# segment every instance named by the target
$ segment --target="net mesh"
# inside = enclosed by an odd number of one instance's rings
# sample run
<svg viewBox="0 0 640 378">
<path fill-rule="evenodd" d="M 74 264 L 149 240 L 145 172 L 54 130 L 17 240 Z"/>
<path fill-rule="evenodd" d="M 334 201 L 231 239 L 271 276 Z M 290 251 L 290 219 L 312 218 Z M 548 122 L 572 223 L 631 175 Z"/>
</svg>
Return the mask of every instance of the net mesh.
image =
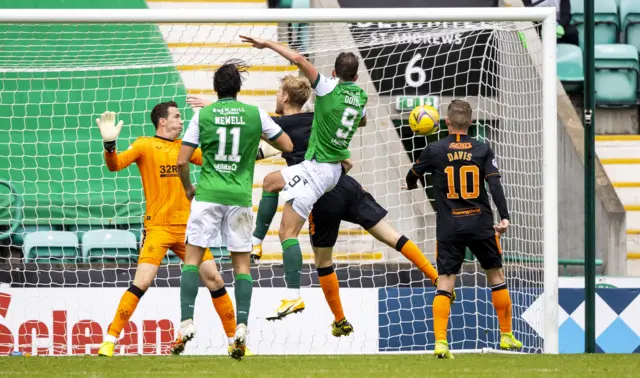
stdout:
<svg viewBox="0 0 640 378">
<path fill-rule="evenodd" d="M 23 341 L 26 349 L 41 347 L 40 353 L 55 353 L 57 343 L 72 343 L 59 333 L 71 333 L 73 319 L 96 319 L 97 329 L 90 322 L 77 329 L 91 346 L 101 340 L 95 335 L 105 331 L 123 289 L 108 289 L 99 303 L 87 297 L 86 287 L 127 287 L 133 278 L 145 206 L 139 171 L 133 166 L 117 173 L 106 170 L 100 134 L 93 120 L 106 110 L 115 111 L 125 126 L 117 142 L 117 151 L 123 151 L 139 136 L 155 134 L 148 115 L 157 102 L 176 100 L 186 120 L 194 113 L 184 100 L 188 94 L 215 101 L 211 78 L 216 67 L 230 59 L 241 59 L 252 66 L 238 99 L 273 112 L 280 78 L 286 74 L 299 75 L 298 69 L 272 51 L 253 49 L 241 44 L 238 35 L 245 34 L 286 43 L 312 60 L 322 74 L 331 75 L 336 55 L 344 50 L 356 53 L 362 62 L 357 83 L 368 92 L 368 125 L 355 134 L 351 147 L 355 167 L 351 173 L 389 212 L 387 221 L 417 244 L 435 264 L 435 209 L 430 176 L 424 182 L 426 190 L 400 192 L 401 180 L 426 144 L 446 135 L 446 128 L 426 138 L 412 135 L 406 119 L 413 106 L 424 103 L 434 104 L 444 116 L 448 102 L 455 97 L 471 102 L 475 114 L 471 135 L 492 145 L 496 155 L 512 218 L 510 232 L 502 238 L 507 280 L 514 307 L 514 330 L 529 352 L 543 351 L 539 327 L 524 314 L 541 294 L 543 276 L 542 211 L 542 109 L 540 43 L 525 43 L 536 38 L 535 25 L 500 22 L 478 23 L 461 21 L 448 23 L 186 24 L 5 24 L 0 35 L 0 156 L 0 176 L 16 194 L 0 185 L 2 244 L 0 282 L 14 286 L 13 297 L 21 296 L 21 304 L 12 307 L 7 327 L 16 336 L 21 323 L 33 318 L 48 325 L 48 338 L 32 332 Z M 250 346 L 262 353 L 351 353 L 422 350 L 434 347 L 431 320 L 432 288 L 428 280 L 399 253 L 376 240 L 356 226 L 343 221 L 334 257 L 348 316 L 356 328 L 356 335 L 339 341 L 330 336 L 328 328 L 308 327 L 309 322 L 329 324 L 331 316 L 319 289 L 305 291 L 309 314 L 280 323 L 265 323 L 261 310 L 278 303 L 254 298 Z M 449 338 L 452 349 L 496 348 L 499 329 L 484 274 L 470 254 L 457 283 L 458 302 L 452 309 Z M 264 243 L 265 256 L 252 272 L 257 288 L 283 287 L 281 248 L 277 235 L 281 214 L 280 208 Z M 171 341 L 173 325 L 159 321 L 139 326 L 139 338 L 148 353 L 166 353 L 162 346 Z M 130 255 L 116 254 L 86 241 L 86 235 L 95 230 L 116 230 L 134 234 L 133 246 L 122 241 L 121 248 L 131 248 Z M 170 319 L 177 325 L 178 301 L 166 304 L 160 296 L 146 298 L 140 319 Z M 179 287 L 180 262 L 169 252 L 153 285 L 163 287 Z M 300 237 L 304 258 L 303 287 L 319 287 L 306 225 Z M 278 157 L 260 162 L 256 167 L 253 202 L 257 208 L 263 176 L 285 165 Z M 197 338 L 194 353 L 225 353 L 223 336 Z M 214 250 L 227 283 L 233 283 L 223 239 Z M 63 309 L 48 300 L 35 302 L 58 287 L 75 288 L 59 295 Z M 57 309 L 70 312 L 64 318 L 69 330 L 56 325 Z M 68 353 L 95 353 L 95 349 L 69 348 Z M 211 332 L 221 333 L 219 325 L 211 325 Z"/>
</svg>

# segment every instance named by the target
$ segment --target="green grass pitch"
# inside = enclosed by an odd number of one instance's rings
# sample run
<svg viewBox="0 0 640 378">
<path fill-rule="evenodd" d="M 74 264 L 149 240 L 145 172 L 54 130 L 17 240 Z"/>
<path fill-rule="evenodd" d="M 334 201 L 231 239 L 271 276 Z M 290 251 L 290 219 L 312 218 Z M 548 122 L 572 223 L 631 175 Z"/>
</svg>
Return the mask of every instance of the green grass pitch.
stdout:
<svg viewBox="0 0 640 378">
<path fill-rule="evenodd" d="M 502 355 L 491 354 L 487 355 L 459 355 L 453 360 L 439 360 L 431 355 L 377 355 L 355 356 L 250 356 L 239 362 L 226 357 L 185 356 L 179 357 L 117 357 L 110 359 L 94 357 L 6 357 L 0 359 L 0 377 L 125 377 L 219 377 L 223 378 L 238 377 L 328 377 L 332 378 L 375 377 L 444 377 L 496 378 L 509 377 L 521 378 L 526 377 L 591 377 L 606 378 L 637 377 L 640 369 L 640 355 Z"/>
</svg>

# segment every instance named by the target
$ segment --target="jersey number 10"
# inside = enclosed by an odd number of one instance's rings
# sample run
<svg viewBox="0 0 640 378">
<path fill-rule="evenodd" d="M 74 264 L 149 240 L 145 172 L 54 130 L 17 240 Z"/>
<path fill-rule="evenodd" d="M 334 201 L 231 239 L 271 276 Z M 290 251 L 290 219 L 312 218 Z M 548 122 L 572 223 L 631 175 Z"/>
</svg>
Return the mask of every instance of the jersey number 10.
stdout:
<svg viewBox="0 0 640 378">
<path fill-rule="evenodd" d="M 235 127 L 230 129 L 229 132 L 232 136 L 232 143 L 231 154 L 229 155 L 226 154 L 227 141 L 227 133 L 228 129 L 225 127 L 219 127 L 216 131 L 219 137 L 219 144 L 218 151 L 214 158 L 217 161 L 226 161 L 235 163 L 239 163 L 242 157 L 239 155 L 240 137 L 240 127 Z"/>
<path fill-rule="evenodd" d="M 447 199 L 457 199 L 461 198 L 466 200 L 478 198 L 480 193 L 479 182 L 479 168 L 475 165 L 464 165 L 459 170 L 460 190 L 460 194 L 456 193 L 455 182 L 455 166 L 448 166 L 444 169 L 447 176 L 447 184 L 448 186 Z M 471 183 L 473 188 L 471 192 L 467 189 L 469 188 L 468 181 L 469 174 L 471 174 Z"/>
</svg>

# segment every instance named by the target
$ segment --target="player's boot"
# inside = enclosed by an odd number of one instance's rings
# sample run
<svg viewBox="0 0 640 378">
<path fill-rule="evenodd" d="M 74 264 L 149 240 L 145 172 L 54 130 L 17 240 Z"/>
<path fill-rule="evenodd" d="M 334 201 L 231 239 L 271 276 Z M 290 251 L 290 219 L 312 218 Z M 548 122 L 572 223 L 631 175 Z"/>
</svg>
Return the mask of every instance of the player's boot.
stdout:
<svg viewBox="0 0 640 378">
<path fill-rule="evenodd" d="M 500 343 L 500 348 L 503 350 L 520 350 L 522 347 L 522 343 L 514 337 L 512 333 L 503 333 L 501 334 Z"/>
<path fill-rule="evenodd" d="M 255 354 L 247 347 L 245 347 L 245 352 L 244 356 L 252 356 Z M 234 348 L 234 345 L 229 345 L 228 348 L 228 353 L 231 357 L 232 352 Z"/>
<path fill-rule="evenodd" d="M 293 300 L 283 299 L 280 306 L 278 308 L 273 314 L 266 317 L 266 319 L 270 321 L 282 319 L 287 316 L 296 313 L 301 312 L 305 309 L 305 305 L 301 297 Z"/>
<path fill-rule="evenodd" d="M 192 319 L 188 319 L 180 323 L 180 328 L 177 336 L 171 347 L 171 353 L 174 355 L 179 355 L 184 352 L 185 348 L 187 342 L 193 339 L 195 335 L 195 326 L 193 323 Z"/>
<path fill-rule="evenodd" d="M 261 259 L 263 252 L 262 248 L 262 244 L 258 244 L 253 246 L 252 252 L 250 254 L 250 258 L 252 263 L 257 263 Z"/>
<path fill-rule="evenodd" d="M 453 355 L 450 351 L 447 341 L 439 340 L 441 341 L 436 341 L 434 353 L 438 358 L 449 359 L 454 359 Z"/>
<path fill-rule="evenodd" d="M 229 355 L 233 358 L 237 360 L 241 360 L 245 356 L 246 350 L 246 324 L 239 324 L 237 327 L 234 339 L 234 343 L 229 349 Z"/>
<path fill-rule="evenodd" d="M 115 345 L 113 342 L 109 341 L 103 341 L 101 345 L 98 352 L 98 356 L 105 357 L 112 357 L 114 352 Z"/>
<path fill-rule="evenodd" d="M 332 332 L 331 330 L 332 335 L 336 337 L 347 336 L 353 332 L 354 330 L 353 326 L 345 319 L 347 318 L 343 318 L 343 319 L 337 322 L 335 320 L 332 324 Z"/>
</svg>

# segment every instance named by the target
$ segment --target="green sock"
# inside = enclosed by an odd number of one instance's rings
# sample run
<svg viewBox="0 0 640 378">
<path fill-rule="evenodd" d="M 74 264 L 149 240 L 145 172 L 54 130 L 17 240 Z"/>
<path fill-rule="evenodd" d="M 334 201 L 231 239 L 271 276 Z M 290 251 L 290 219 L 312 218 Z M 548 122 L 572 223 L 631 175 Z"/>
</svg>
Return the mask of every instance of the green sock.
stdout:
<svg viewBox="0 0 640 378">
<path fill-rule="evenodd" d="M 290 238 L 282 242 L 283 256 L 283 262 L 285 274 L 285 280 L 287 288 L 294 289 L 300 289 L 300 279 L 303 260 L 298 238 Z"/>
<path fill-rule="evenodd" d="M 256 217 L 256 227 L 253 236 L 258 239 L 264 240 L 265 236 L 276 213 L 278 204 L 278 193 L 274 193 L 263 191 Z"/>
<path fill-rule="evenodd" d="M 252 276 L 249 274 L 237 274 L 235 277 L 235 287 L 234 291 L 235 295 L 237 312 L 236 320 L 237 324 L 243 324 L 248 325 L 248 320 L 252 294 L 253 285 Z"/>
<path fill-rule="evenodd" d="M 193 319 L 193 316 L 195 304 L 195 300 L 198 292 L 199 280 L 198 267 L 194 265 L 184 265 L 182 269 L 180 285 L 181 318 L 181 322 L 188 319 Z"/>
</svg>

